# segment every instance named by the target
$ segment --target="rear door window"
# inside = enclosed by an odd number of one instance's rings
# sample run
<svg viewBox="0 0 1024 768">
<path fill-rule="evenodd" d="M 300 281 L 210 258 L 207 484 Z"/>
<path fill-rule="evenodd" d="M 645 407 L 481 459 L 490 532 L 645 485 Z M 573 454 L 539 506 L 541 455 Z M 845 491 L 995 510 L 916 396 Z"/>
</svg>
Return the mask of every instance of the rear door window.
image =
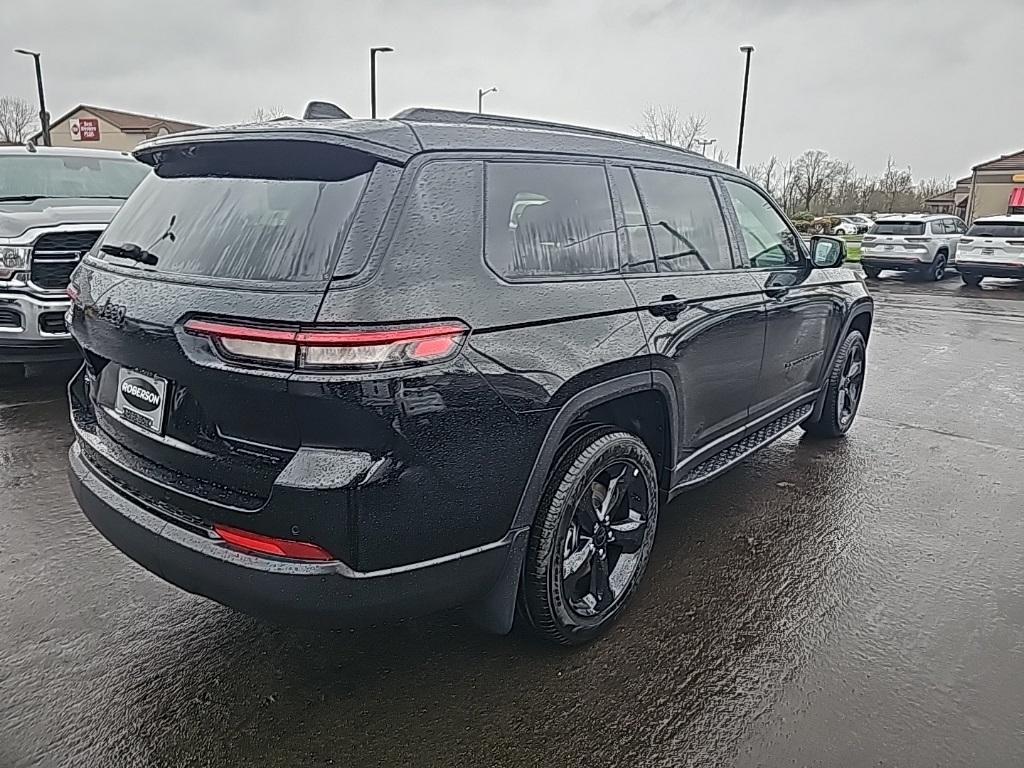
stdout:
<svg viewBox="0 0 1024 768">
<path fill-rule="evenodd" d="M 619 271 L 617 245 L 608 182 L 604 167 L 599 165 L 523 162 L 487 162 L 486 167 L 486 226 L 485 253 L 488 264 L 502 277 L 512 279 L 539 277 L 613 274 Z"/>
<path fill-rule="evenodd" d="M 733 269 L 733 265 L 722 213 L 710 179 L 699 175 L 660 170 L 636 169 L 635 176 L 647 213 L 647 217 L 653 237 L 658 271 L 679 272 Z"/>
<path fill-rule="evenodd" d="M 167 152 L 116 215 L 100 242 L 114 246 L 136 245 L 156 257 L 155 265 L 147 266 L 97 250 L 96 255 L 111 262 L 173 275 L 236 280 L 313 282 L 325 280 L 331 275 L 364 188 L 375 166 L 375 159 L 355 151 L 313 142 L 260 141 L 235 141 L 222 144 L 193 146 Z"/>
<path fill-rule="evenodd" d="M 622 207 L 623 221 L 620 236 L 620 245 L 623 255 L 623 271 L 633 273 L 655 272 L 656 269 L 650 234 L 631 171 L 624 167 L 619 166 L 609 169 L 617 195 Z"/>
</svg>

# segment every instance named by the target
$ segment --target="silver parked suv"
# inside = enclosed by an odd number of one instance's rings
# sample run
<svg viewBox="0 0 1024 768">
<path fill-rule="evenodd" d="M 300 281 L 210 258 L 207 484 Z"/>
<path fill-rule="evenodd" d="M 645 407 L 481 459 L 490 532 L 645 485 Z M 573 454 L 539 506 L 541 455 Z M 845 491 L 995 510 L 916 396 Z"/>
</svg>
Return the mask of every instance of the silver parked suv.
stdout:
<svg viewBox="0 0 1024 768">
<path fill-rule="evenodd" d="M 90 249 L 117 210 L 145 174 L 148 168 L 124 153 L 102 150 L 16 146 L 0 148 L 0 382 L 22 377 L 27 363 L 74 359 L 80 355 L 65 326 L 64 315 L 69 305 L 66 291 L 71 273 L 84 253 Z"/>
<path fill-rule="evenodd" d="M 883 270 L 912 271 L 927 279 L 938 281 L 944 277 L 947 267 L 955 261 L 957 247 L 961 238 L 966 231 L 966 225 L 959 218 L 947 215 L 899 214 L 880 218 L 864 237 L 862 243 L 861 262 L 867 278 L 877 278 Z"/>
</svg>

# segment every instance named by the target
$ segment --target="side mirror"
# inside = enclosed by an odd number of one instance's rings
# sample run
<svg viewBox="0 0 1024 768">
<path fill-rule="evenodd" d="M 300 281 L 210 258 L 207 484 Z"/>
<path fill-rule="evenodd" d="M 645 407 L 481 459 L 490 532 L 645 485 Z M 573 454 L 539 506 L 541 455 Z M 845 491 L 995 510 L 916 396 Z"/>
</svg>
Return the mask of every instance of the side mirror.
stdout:
<svg viewBox="0 0 1024 768">
<path fill-rule="evenodd" d="M 834 237 L 816 235 L 811 238 L 810 243 L 811 260 L 815 268 L 831 268 L 841 266 L 846 259 L 846 245 L 844 240 Z"/>
</svg>

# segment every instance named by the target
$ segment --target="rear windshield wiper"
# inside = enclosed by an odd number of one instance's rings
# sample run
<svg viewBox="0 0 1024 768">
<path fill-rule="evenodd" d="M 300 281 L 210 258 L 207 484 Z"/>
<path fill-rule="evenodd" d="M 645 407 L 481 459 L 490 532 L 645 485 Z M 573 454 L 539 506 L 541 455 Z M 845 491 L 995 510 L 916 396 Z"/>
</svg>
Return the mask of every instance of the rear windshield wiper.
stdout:
<svg viewBox="0 0 1024 768">
<path fill-rule="evenodd" d="M 122 245 L 104 244 L 99 247 L 101 252 L 115 257 L 127 259 L 151 266 L 155 266 L 158 261 L 158 257 L 154 254 L 133 243 L 125 243 Z"/>
</svg>

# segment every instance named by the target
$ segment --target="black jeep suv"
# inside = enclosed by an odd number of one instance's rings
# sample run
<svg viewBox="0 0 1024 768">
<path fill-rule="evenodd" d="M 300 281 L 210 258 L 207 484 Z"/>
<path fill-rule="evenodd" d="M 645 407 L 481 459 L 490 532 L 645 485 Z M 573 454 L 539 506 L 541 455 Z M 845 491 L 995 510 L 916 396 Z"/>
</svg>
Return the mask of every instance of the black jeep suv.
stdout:
<svg viewBox="0 0 1024 768">
<path fill-rule="evenodd" d="M 804 244 L 772 200 L 743 174 L 689 152 L 634 138 L 568 126 L 415 108 L 388 120 L 306 120 L 206 130 L 149 141 L 134 156 L 153 168 L 73 275 L 70 325 L 86 363 L 69 387 L 76 440 L 70 452 L 72 487 L 87 516 L 110 541 L 145 567 L 180 587 L 249 613 L 288 623 L 361 624 L 461 605 L 492 631 L 508 631 L 516 613 L 546 638 L 569 645 L 595 637 L 619 615 L 645 572 L 661 507 L 677 493 L 707 481 L 797 425 L 812 435 L 837 438 L 851 427 L 862 389 L 873 304 L 860 279 L 842 267 L 843 245 L 827 237 Z"/>
</svg>

